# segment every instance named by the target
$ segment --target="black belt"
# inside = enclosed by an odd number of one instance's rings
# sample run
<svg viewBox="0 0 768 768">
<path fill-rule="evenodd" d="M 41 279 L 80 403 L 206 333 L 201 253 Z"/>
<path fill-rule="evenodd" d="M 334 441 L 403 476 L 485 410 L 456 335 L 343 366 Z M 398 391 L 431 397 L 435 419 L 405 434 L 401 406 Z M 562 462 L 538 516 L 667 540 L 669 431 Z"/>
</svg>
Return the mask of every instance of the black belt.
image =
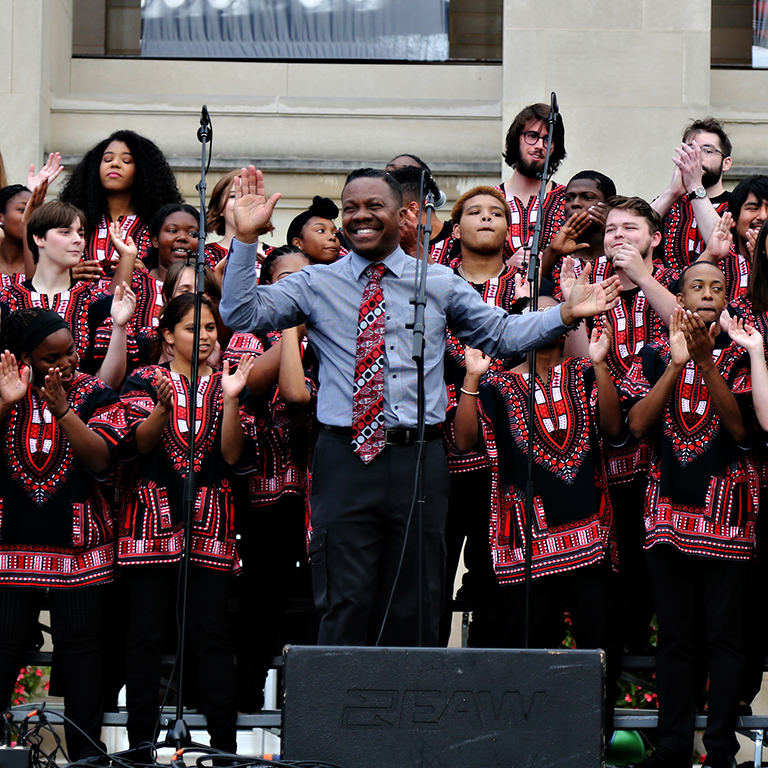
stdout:
<svg viewBox="0 0 768 768">
<path fill-rule="evenodd" d="M 413 445 L 417 440 L 418 431 L 415 427 L 411 428 L 399 427 L 395 428 L 385 429 L 385 445 L 404 446 Z M 428 441 L 440 439 L 442 435 L 442 425 L 427 425 L 425 428 L 424 440 Z M 343 427 L 327 425 L 323 425 L 323 429 L 331 433 L 343 436 L 351 439 L 352 435 L 352 431 L 351 427 Z"/>
</svg>

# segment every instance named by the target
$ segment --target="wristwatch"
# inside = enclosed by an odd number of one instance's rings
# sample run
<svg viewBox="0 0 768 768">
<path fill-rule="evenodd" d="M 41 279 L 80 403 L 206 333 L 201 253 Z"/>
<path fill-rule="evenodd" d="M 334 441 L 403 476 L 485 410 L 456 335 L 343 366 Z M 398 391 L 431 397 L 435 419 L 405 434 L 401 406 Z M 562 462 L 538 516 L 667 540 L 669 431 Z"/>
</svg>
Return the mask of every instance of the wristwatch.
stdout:
<svg viewBox="0 0 768 768">
<path fill-rule="evenodd" d="M 703 199 L 707 196 L 705 188 L 700 186 L 689 192 L 685 196 L 685 200 L 690 202 L 694 199 Z"/>
</svg>

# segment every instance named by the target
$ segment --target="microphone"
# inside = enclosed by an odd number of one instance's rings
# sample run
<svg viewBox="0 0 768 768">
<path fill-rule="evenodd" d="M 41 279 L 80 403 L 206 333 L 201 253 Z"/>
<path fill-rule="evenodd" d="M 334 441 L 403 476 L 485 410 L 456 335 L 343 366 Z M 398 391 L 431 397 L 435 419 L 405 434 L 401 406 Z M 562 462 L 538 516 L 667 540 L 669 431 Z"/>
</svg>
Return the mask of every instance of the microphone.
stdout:
<svg viewBox="0 0 768 768">
<path fill-rule="evenodd" d="M 198 130 L 197 135 L 198 140 L 202 143 L 206 141 L 211 142 L 213 133 L 212 125 L 209 113 L 206 105 L 203 105 L 201 110 L 200 127 Z"/>
<path fill-rule="evenodd" d="M 555 92 L 551 92 L 550 114 L 549 115 L 548 122 L 550 125 L 554 124 L 559 113 L 559 108 L 557 98 Z"/>
<path fill-rule="evenodd" d="M 431 194 L 434 200 L 434 205 L 435 209 L 440 209 L 446 205 L 447 199 L 445 193 L 440 190 L 436 182 L 430 173 L 425 170 L 424 173 L 424 185 L 427 192 Z"/>
</svg>

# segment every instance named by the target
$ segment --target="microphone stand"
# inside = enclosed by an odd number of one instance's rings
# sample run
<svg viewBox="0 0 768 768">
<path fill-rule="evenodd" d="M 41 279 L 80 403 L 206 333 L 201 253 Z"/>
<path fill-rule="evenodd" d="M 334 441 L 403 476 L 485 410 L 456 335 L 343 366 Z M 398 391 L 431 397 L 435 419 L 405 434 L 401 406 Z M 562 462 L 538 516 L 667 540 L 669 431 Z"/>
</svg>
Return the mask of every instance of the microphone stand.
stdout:
<svg viewBox="0 0 768 768">
<path fill-rule="evenodd" d="M 530 596 L 532 576 L 532 536 L 535 494 L 533 477 L 534 465 L 534 437 L 536 426 L 535 412 L 536 404 L 536 366 L 537 354 L 535 348 L 528 353 L 529 373 L 528 425 L 527 458 L 527 475 L 525 509 L 525 528 L 524 547 L 525 551 L 524 572 L 524 628 L 525 648 L 530 648 Z M 552 140 L 558 113 L 556 94 L 551 92 L 551 106 L 548 121 L 548 133 L 544 165 L 541 175 L 541 182 L 538 198 L 538 214 L 531 244 L 527 276 L 530 287 L 530 312 L 538 312 L 540 265 L 539 249 L 544 217 L 543 205 L 546 194 L 546 186 L 552 175 L 549 169 Z"/>
<path fill-rule="evenodd" d="M 419 228 L 423 235 L 417 242 L 416 268 L 414 286 L 414 295 L 410 301 L 414 308 L 414 319 L 411 327 L 413 331 L 413 347 L 412 358 L 417 364 L 417 459 L 415 496 L 417 508 L 418 556 L 418 646 L 423 647 L 423 600 L 424 594 L 423 571 L 423 509 L 425 504 L 424 485 L 425 410 L 426 406 L 424 372 L 426 284 L 430 240 L 432 231 L 432 216 L 435 210 L 435 199 L 431 188 L 427 188 L 425 196 L 425 177 L 426 171 L 422 170 L 420 192 Z M 421 223 L 426 218 L 425 224 Z"/>
<path fill-rule="evenodd" d="M 386 623 L 405 554 L 414 511 L 416 509 L 418 543 L 417 582 L 417 647 L 424 647 L 423 604 L 424 589 L 423 546 L 423 511 L 425 503 L 424 484 L 425 411 L 426 407 L 424 369 L 426 282 L 430 239 L 432 231 L 431 218 L 435 208 L 434 182 L 430 185 L 425 183 L 426 170 L 422 170 L 420 186 L 420 197 L 422 201 L 419 212 L 420 221 L 427 210 L 427 222 L 418 226 L 424 237 L 417 241 L 416 267 L 414 281 L 414 294 L 410 301 L 414 308 L 414 320 L 404 327 L 413 331 L 413 350 L 412 357 L 417 367 L 417 423 L 415 443 L 417 450 L 416 473 L 412 506 L 409 513 L 400 561 L 390 597 L 375 645 L 378 646 Z"/>
<path fill-rule="evenodd" d="M 193 345 L 187 406 L 187 418 L 189 442 L 188 461 L 188 471 L 184 487 L 184 550 L 181 565 L 179 582 L 180 596 L 180 633 L 177 660 L 179 679 L 175 722 L 166 735 L 165 744 L 178 750 L 191 744 L 189 730 L 183 716 L 183 695 L 188 589 L 188 577 L 191 554 L 192 524 L 197 491 L 197 480 L 194 470 L 195 449 L 197 430 L 196 418 L 199 359 L 199 339 L 201 328 L 201 311 L 204 288 L 206 213 L 206 178 L 208 158 L 208 143 L 212 141 L 212 126 L 207 109 L 204 105 L 197 135 L 202 145 L 201 156 L 201 179 L 197 187 L 200 199 L 198 244 L 195 267 L 196 281 L 193 328 L 193 338 L 197 341 Z M 176 764 L 183 766 L 183 759 L 179 757 Z"/>
</svg>

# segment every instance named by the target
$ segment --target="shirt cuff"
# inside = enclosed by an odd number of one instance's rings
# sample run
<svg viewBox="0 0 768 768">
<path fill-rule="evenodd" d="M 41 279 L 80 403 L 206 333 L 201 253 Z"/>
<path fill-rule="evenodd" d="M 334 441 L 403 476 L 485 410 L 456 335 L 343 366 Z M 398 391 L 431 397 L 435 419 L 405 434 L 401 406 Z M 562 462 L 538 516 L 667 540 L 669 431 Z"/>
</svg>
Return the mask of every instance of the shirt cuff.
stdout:
<svg viewBox="0 0 768 768">
<path fill-rule="evenodd" d="M 230 251 L 228 260 L 228 264 L 253 264 L 257 261 L 258 246 L 258 242 L 248 244 L 242 243 L 234 238 L 231 243 Z"/>
<path fill-rule="evenodd" d="M 562 320 L 560 305 L 558 305 L 544 312 L 545 322 L 545 326 L 547 330 L 558 331 L 563 334 L 577 327 L 581 320 L 577 319 L 573 325 L 565 325 Z"/>
</svg>

